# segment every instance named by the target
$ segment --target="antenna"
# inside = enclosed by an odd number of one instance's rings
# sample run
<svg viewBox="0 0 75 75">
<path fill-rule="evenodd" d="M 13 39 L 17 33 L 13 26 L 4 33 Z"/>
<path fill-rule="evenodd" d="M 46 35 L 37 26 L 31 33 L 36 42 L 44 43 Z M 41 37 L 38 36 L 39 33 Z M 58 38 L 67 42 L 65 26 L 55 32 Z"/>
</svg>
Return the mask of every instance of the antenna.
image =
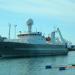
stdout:
<svg viewBox="0 0 75 75">
<path fill-rule="evenodd" d="M 37 29 L 36 27 L 36 31 L 37 33 Z"/>
<path fill-rule="evenodd" d="M 21 34 L 21 31 L 18 32 Z"/>
<path fill-rule="evenodd" d="M 33 20 L 32 19 L 28 19 L 27 24 L 28 28 L 28 32 L 31 33 L 32 31 Z"/>
<path fill-rule="evenodd" d="M 55 32 L 57 28 L 57 25 L 54 25 L 53 29 L 54 29 Z"/>
<path fill-rule="evenodd" d="M 10 34 L 11 28 L 11 24 L 9 24 L 9 30 L 8 37 L 10 40 Z"/>
<path fill-rule="evenodd" d="M 15 39 L 16 37 L 16 29 L 17 25 L 14 25 L 15 30 L 14 35 Z"/>
</svg>

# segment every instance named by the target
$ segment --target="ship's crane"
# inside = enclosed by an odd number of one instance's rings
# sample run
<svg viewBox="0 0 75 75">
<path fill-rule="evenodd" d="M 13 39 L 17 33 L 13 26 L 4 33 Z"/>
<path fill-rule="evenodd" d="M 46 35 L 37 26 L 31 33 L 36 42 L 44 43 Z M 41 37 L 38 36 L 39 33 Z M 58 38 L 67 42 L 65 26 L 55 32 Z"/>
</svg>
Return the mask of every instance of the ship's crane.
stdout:
<svg viewBox="0 0 75 75">
<path fill-rule="evenodd" d="M 58 32 L 61 40 L 63 44 L 66 44 L 66 42 L 64 38 L 63 38 L 59 29 L 60 28 L 57 28 L 57 32 Z"/>
<path fill-rule="evenodd" d="M 51 34 L 51 42 L 54 44 L 58 44 L 56 43 L 60 44 L 64 44 L 67 45 L 68 48 L 71 48 L 72 44 L 71 42 L 64 39 L 61 33 L 59 28 L 56 29 L 58 30 L 54 30 Z M 55 34 L 58 33 L 60 37 L 61 41 L 59 41 L 59 39 L 55 37 Z"/>
<path fill-rule="evenodd" d="M 51 41 L 54 45 L 56 43 L 60 43 L 58 40 L 60 39 L 56 39 L 55 34 L 58 33 L 60 37 L 61 41 L 62 44 L 66 44 L 67 43 L 65 39 L 63 38 L 61 33 L 58 27 L 56 31 L 55 29 L 51 34 Z"/>
</svg>

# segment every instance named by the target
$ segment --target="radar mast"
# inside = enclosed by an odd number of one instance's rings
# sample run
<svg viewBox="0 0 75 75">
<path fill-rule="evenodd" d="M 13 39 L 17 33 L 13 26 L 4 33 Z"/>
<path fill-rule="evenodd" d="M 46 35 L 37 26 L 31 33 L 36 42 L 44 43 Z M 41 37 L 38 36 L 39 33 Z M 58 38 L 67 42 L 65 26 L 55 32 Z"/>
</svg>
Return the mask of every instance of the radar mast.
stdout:
<svg viewBox="0 0 75 75">
<path fill-rule="evenodd" d="M 30 34 L 32 31 L 33 20 L 32 19 L 28 19 L 27 21 L 28 31 Z"/>
</svg>

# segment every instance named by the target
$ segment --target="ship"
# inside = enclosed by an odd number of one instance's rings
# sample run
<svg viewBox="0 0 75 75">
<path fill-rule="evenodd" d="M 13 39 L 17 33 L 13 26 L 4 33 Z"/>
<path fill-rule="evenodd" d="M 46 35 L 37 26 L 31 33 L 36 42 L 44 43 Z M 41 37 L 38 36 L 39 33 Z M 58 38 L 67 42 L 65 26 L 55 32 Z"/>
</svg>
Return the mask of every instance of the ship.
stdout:
<svg viewBox="0 0 75 75">
<path fill-rule="evenodd" d="M 27 23 L 28 29 L 28 31 L 23 33 L 19 33 L 17 36 L 17 38 L 13 39 L 0 37 L 0 56 L 3 57 L 19 57 L 17 56 L 22 57 L 22 56 L 25 57 L 29 57 L 40 56 L 44 56 L 59 55 L 67 55 L 68 54 L 68 50 L 67 45 L 66 43 L 57 43 L 55 37 L 55 32 L 57 31 L 53 31 L 51 34 L 51 37 L 47 37 L 43 36 L 41 32 L 36 32 L 38 31 L 34 32 L 32 30 L 33 20 L 32 19 L 28 19 L 26 23 Z M 57 28 L 57 30 L 59 33 L 63 42 L 64 42 L 64 41 L 61 34 L 59 30 L 59 28 Z"/>
</svg>

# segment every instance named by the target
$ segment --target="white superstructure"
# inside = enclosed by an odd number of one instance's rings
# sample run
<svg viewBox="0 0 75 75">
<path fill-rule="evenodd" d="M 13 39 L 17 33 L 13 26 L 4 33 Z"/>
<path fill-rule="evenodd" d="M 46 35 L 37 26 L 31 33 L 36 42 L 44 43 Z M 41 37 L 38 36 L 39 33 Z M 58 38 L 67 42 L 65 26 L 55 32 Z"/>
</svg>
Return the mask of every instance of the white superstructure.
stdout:
<svg viewBox="0 0 75 75">
<path fill-rule="evenodd" d="M 24 33 L 18 34 L 18 38 L 16 39 L 7 39 L 4 41 L 15 42 L 25 43 L 34 44 L 47 44 L 45 37 L 43 37 L 41 32 L 32 32 L 32 28 L 33 20 L 31 19 L 30 18 L 27 22 L 28 30 L 29 31 Z"/>
<path fill-rule="evenodd" d="M 26 43 L 35 44 L 47 44 L 46 41 L 46 40 L 42 35 L 42 33 L 38 32 L 31 32 L 33 33 L 28 33 L 20 34 L 18 35 L 18 39 L 19 39 L 24 42 Z"/>
</svg>

